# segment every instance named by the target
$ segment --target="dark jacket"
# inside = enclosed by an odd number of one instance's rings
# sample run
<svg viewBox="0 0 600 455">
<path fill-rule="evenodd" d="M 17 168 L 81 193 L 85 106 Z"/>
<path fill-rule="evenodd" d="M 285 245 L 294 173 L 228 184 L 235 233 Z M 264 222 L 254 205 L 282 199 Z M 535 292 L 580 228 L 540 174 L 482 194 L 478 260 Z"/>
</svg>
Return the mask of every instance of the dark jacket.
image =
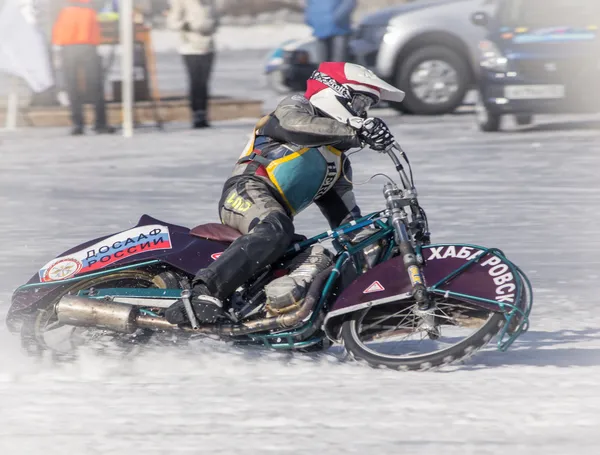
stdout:
<svg viewBox="0 0 600 455">
<path fill-rule="evenodd" d="M 352 14 L 356 6 L 356 0 L 306 0 L 305 19 L 307 24 L 313 28 L 315 38 L 323 39 L 335 36 L 350 34 L 352 30 L 351 23 Z"/>
</svg>

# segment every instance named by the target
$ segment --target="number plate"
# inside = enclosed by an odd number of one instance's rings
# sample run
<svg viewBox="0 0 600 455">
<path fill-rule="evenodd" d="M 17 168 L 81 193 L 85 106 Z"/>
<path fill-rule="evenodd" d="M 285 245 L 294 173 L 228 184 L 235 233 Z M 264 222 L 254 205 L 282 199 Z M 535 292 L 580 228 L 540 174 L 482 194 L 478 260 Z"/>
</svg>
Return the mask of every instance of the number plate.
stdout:
<svg viewBox="0 0 600 455">
<path fill-rule="evenodd" d="M 505 87 L 505 97 L 509 99 L 559 99 L 565 97 L 565 89 L 564 85 L 514 85 Z"/>
</svg>

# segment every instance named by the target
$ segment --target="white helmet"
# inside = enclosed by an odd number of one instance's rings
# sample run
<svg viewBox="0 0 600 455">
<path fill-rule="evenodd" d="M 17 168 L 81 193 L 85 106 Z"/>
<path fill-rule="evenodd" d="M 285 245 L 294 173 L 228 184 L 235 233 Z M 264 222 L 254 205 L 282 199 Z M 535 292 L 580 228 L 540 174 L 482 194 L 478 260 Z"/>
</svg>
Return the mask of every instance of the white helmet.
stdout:
<svg viewBox="0 0 600 455">
<path fill-rule="evenodd" d="M 357 117 L 366 118 L 368 109 L 382 100 L 400 102 L 404 99 L 404 92 L 382 80 L 371 71 L 364 67 L 356 64 L 340 62 L 323 62 L 308 81 L 305 96 L 314 106 L 325 114 L 343 123 L 347 123 L 350 118 Z"/>
</svg>

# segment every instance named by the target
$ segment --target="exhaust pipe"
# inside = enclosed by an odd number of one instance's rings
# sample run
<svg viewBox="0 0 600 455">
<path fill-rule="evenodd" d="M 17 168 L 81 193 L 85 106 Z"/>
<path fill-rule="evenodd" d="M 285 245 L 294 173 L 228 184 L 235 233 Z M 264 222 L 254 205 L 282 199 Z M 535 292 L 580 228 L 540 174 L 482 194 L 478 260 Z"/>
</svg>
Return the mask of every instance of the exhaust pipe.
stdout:
<svg viewBox="0 0 600 455">
<path fill-rule="evenodd" d="M 64 324 L 80 327 L 92 327 L 111 330 L 121 333 L 131 334 L 139 328 L 144 328 L 168 330 L 186 330 L 186 328 L 171 324 L 163 318 L 150 316 L 139 313 L 138 308 L 129 304 L 89 298 L 72 295 L 66 295 L 56 305 L 56 312 L 58 321 Z M 190 327 L 188 331 L 193 331 Z"/>
<path fill-rule="evenodd" d="M 96 327 L 111 330 L 122 333 L 133 333 L 137 328 L 135 323 L 136 315 L 135 307 L 126 304 L 92 299 L 71 295 L 66 295 L 56 304 L 56 312 L 58 321 L 64 324 L 82 327 Z"/>
<path fill-rule="evenodd" d="M 197 330 L 172 324 L 161 317 L 155 317 L 139 313 L 138 308 L 132 305 L 113 301 L 99 300 L 71 295 L 64 296 L 56 305 L 57 318 L 60 323 L 80 327 L 92 327 L 130 334 L 141 328 L 175 331 L 181 330 L 196 333 L 200 332 L 231 336 L 240 336 L 263 331 L 292 328 L 307 317 L 320 299 L 322 288 L 333 267 L 333 265 L 319 274 L 312 283 L 302 304 L 297 310 L 274 318 L 267 318 L 240 324 L 219 324 L 201 327 Z"/>
</svg>

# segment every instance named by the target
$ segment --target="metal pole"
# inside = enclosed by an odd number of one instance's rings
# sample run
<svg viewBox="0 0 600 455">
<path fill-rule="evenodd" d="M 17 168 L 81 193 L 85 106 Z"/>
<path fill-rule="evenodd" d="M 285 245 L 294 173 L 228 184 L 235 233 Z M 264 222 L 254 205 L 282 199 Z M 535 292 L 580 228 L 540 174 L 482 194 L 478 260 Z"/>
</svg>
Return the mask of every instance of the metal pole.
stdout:
<svg viewBox="0 0 600 455">
<path fill-rule="evenodd" d="M 10 79 L 10 86 L 7 103 L 6 120 L 5 128 L 9 131 L 15 131 L 17 128 L 18 100 L 18 81 L 17 77 L 11 76 Z"/>
<path fill-rule="evenodd" d="M 133 48 L 134 44 L 133 27 L 133 0 L 119 0 L 120 10 L 120 31 L 122 82 L 122 93 L 123 137 L 132 137 L 133 133 Z"/>
</svg>

